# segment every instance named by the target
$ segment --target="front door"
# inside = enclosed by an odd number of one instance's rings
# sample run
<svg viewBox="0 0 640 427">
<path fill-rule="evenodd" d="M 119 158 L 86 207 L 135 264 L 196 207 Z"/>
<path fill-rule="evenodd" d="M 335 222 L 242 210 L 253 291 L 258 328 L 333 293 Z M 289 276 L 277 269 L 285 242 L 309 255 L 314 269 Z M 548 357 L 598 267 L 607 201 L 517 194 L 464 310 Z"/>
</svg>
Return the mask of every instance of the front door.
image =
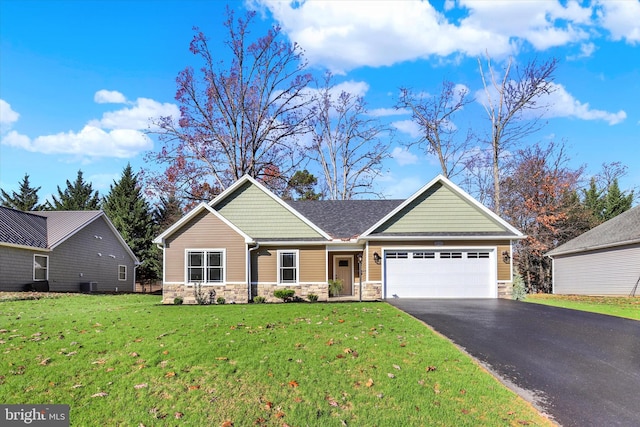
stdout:
<svg viewBox="0 0 640 427">
<path fill-rule="evenodd" d="M 353 295 L 353 256 L 334 256 L 334 280 L 342 280 L 342 290 L 340 291 L 340 295 Z"/>
</svg>

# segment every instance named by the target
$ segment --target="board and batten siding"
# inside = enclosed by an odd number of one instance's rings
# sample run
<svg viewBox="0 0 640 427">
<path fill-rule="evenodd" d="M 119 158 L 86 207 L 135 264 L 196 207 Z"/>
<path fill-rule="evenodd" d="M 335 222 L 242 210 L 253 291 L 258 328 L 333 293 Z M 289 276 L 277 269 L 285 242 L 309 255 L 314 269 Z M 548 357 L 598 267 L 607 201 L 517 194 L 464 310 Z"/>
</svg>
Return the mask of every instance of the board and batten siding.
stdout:
<svg viewBox="0 0 640 427">
<path fill-rule="evenodd" d="M 246 283 L 246 254 L 247 246 L 243 237 L 214 215 L 207 210 L 204 210 L 184 225 L 176 232 L 166 239 L 164 250 L 164 283 L 185 283 L 185 249 L 226 249 L 225 255 L 226 283 Z"/>
<path fill-rule="evenodd" d="M 509 240 L 492 241 L 486 240 L 452 240 L 440 241 L 436 246 L 434 240 L 427 240 L 423 241 L 373 241 L 369 242 L 369 248 L 367 254 L 369 272 L 365 275 L 368 281 L 375 282 L 382 281 L 382 269 L 383 259 L 376 265 L 373 254 L 376 252 L 383 258 L 382 247 L 388 248 L 407 249 L 418 249 L 426 247 L 436 249 L 445 249 L 448 247 L 465 248 L 467 247 L 471 248 L 486 247 L 491 249 L 496 248 L 497 280 L 508 282 L 512 280 L 512 275 L 511 262 L 507 263 L 503 262 L 502 252 L 506 250 L 511 258 L 511 246 Z"/>
<path fill-rule="evenodd" d="M 471 203 L 452 191 L 441 183 L 437 183 L 415 199 L 374 231 L 374 233 L 406 233 L 429 232 L 505 232 L 505 227 L 492 219 Z"/>
<path fill-rule="evenodd" d="M 118 292 L 130 292 L 134 291 L 135 269 L 135 264 L 129 253 L 116 237 L 104 218 L 99 217 L 53 249 L 49 254 L 49 286 L 51 291 L 76 292 L 80 290 L 80 283 L 97 282 L 97 292 L 115 292 L 117 287 Z M 125 281 L 118 280 L 119 265 L 127 265 L 127 277 Z"/>
<path fill-rule="evenodd" d="M 321 238 L 322 235 L 256 186 L 248 182 L 214 206 L 217 211 L 245 233 L 255 239 L 282 238 Z"/>
<path fill-rule="evenodd" d="M 640 244 L 624 246 L 568 255 L 561 255 L 553 257 L 553 294 L 600 295 L 614 295 L 623 296 L 630 295 L 640 278 Z M 635 294 L 640 296 L 640 284 Z"/>
<path fill-rule="evenodd" d="M 299 283 L 324 283 L 327 281 L 326 274 L 326 250 L 325 246 L 317 246 L 291 247 L 262 246 L 252 254 L 252 269 L 253 275 L 251 279 L 253 284 L 276 284 L 278 280 L 278 261 L 277 259 L 279 250 L 294 250 L 298 251 L 299 257 Z"/>
<path fill-rule="evenodd" d="M 34 282 L 33 278 L 34 270 L 34 254 L 43 255 L 47 256 L 51 254 L 46 251 L 41 251 L 4 246 L 0 246 L 0 291 L 22 291 L 27 284 Z"/>
</svg>

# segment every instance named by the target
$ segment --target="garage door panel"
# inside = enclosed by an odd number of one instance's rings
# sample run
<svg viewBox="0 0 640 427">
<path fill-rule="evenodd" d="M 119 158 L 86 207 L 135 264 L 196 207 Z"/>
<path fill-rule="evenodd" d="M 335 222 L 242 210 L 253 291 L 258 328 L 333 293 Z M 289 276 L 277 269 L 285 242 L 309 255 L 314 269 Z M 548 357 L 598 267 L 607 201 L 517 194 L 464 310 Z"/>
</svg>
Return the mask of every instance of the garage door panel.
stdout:
<svg viewBox="0 0 640 427">
<path fill-rule="evenodd" d="M 406 298 L 416 297 L 431 298 L 488 298 L 495 297 L 491 271 L 492 259 L 488 250 L 442 250 L 436 251 L 408 250 L 406 251 L 385 251 L 385 292 L 387 298 L 393 297 Z"/>
</svg>

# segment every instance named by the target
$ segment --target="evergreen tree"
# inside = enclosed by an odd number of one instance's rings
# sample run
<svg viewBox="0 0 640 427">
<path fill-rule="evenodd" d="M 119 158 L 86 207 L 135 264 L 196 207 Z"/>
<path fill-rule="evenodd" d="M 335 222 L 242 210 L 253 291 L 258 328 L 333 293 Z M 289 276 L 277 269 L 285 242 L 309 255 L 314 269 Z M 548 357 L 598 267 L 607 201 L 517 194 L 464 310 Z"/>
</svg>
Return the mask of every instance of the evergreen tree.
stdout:
<svg viewBox="0 0 640 427">
<path fill-rule="evenodd" d="M 162 196 L 160 198 L 160 205 L 154 210 L 154 221 L 159 228 L 159 232 L 162 232 L 168 228 L 181 218 L 183 213 L 181 203 L 175 195 L 175 192 L 166 197 Z"/>
<path fill-rule="evenodd" d="M 133 172 L 129 163 L 125 168 L 119 181 L 110 186 L 109 194 L 103 199 L 103 210 L 142 264 L 136 269 L 136 279 L 144 285 L 160 278 L 161 267 L 159 251 L 152 242 L 159 229 L 154 222 L 148 202 L 144 199 L 137 181 L 137 177 Z"/>
<path fill-rule="evenodd" d="M 607 221 L 624 212 L 631 208 L 633 200 L 633 190 L 627 196 L 620 190 L 617 179 L 614 179 L 608 188 L 603 203 L 603 211 L 602 220 Z"/>
<path fill-rule="evenodd" d="M 20 184 L 20 192 L 16 193 L 14 190 L 11 195 L 0 189 L 0 203 L 2 206 L 24 211 L 29 211 L 42 210 L 43 206 L 38 203 L 39 197 L 37 193 L 42 187 L 33 188 L 30 184 L 29 179 L 29 175 L 25 173 L 24 177 Z"/>
<path fill-rule="evenodd" d="M 53 201 L 52 210 L 100 210 L 100 199 L 97 191 L 93 191 L 91 183 L 85 183 L 82 171 L 79 169 L 76 180 L 72 185 L 68 179 L 66 183 L 67 188 L 63 192 L 58 185 L 58 198 L 52 196 Z"/>
<path fill-rule="evenodd" d="M 595 219 L 595 226 L 602 222 L 603 215 L 604 209 L 604 203 L 603 190 L 599 189 L 596 184 L 596 180 L 592 177 L 590 181 L 589 187 L 587 190 L 583 190 L 584 198 L 584 205 L 593 215 Z"/>
<path fill-rule="evenodd" d="M 289 199 L 293 198 L 297 200 L 318 200 L 322 198 L 322 194 L 315 192 L 314 188 L 317 184 L 317 178 L 305 169 L 302 171 L 296 171 L 287 184 L 287 188 L 285 196 L 285 199 Z M 291 192 L 295 193 L 295 196 L 291 196 Z"/>
</svg>

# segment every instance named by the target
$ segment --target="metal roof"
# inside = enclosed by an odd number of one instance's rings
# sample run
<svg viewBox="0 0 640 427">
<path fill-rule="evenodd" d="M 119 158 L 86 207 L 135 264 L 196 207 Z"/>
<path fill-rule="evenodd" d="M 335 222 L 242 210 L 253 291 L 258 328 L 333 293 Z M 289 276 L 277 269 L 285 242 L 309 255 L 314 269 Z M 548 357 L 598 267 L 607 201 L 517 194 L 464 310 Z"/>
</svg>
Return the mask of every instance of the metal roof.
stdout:
<svg viewBox="0 0 640 427">
<path fill-rule="evenodd" d="M 90 211 L 40 211 L 35 214 L 40 215 L 47 219 L 47 231 L 48 247 L 53 248 L 81 229 L 87 224 L 91 222 L 104 213 L 98 210 L 92 210 Z"/>
<path fill-rule="evenodd" d="M 5 207 L 0 207 L 0 242 L 16 245 L 23 246 L 46 249 L 48 247 L 47 242 L 47 228 L 46 219 L 42 216 Z"/>
<path fill-rule="evenodd" d="M 631 244 L 640 243 L 640 205 L 639 205 L 586 232 L 546 253 L 547 256 L 554 256 L 600 249 Z"/>
</svg>

